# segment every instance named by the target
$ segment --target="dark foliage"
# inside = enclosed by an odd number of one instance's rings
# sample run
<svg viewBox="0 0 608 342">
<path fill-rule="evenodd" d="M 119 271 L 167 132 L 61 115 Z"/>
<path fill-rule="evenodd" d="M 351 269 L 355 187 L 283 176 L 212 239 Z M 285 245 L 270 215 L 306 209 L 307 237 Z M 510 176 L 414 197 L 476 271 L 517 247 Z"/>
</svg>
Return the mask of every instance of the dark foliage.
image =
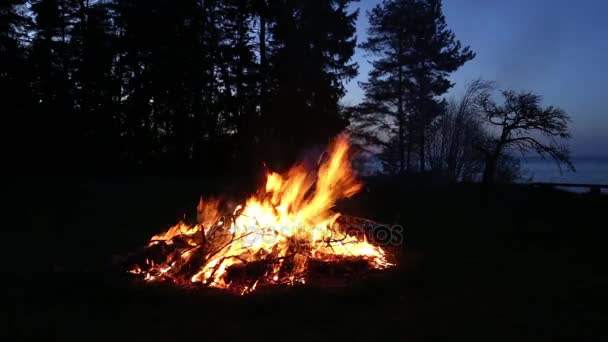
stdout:
<svg viewBox="0 0 608 342">
<path fill-rule="evenodd" d="M 368 81 L 362 84 L 365 94 L 365 101 L 359 106 L 354 129 L 374 143 L 386 146 L 398 155 L 397 170 L 401 173 L 412 170 L 412 159 L 417 156 L 420 172 L 426 169 L 426 147 L 431 126 L 439 114 L 444 110 L 445 104 L 437 97 L 446 93 L 452 85 L 447 76 L 476 55 L 467 47 L 462 47 L 453 32 L 449 30 L 442 12 L 441 0 L 386 0 L 374 8 L 369 14 L 370 27 L 368 32 L 369 38 L 360 46 L 372 55 L 377 57 L 372 63 L 373 68 L 369 75 Z"/>
<path fill-rule="evenodd" d="M 344 92 L 342 82 L 354 76 L 357 68 L 350 60 L 354 52 L 356 11 L 351 14 L 347 8 L 351 0 L 314 1 L 292 0 L 275 1 L 191 0 L 11 0 L 0 5 L 0 72 L 3 91 L 3 113 L 12 120 L 9 139 L 16 158 L 13 170 L 23 172 L 107 175 L 114 174 L 191 174 L 212 176 L 233 174 L 246 175 L 263 161 L 279 167 L 311 144 L 323 144 L 347 125 L 337 102 Z"/>
</svg>

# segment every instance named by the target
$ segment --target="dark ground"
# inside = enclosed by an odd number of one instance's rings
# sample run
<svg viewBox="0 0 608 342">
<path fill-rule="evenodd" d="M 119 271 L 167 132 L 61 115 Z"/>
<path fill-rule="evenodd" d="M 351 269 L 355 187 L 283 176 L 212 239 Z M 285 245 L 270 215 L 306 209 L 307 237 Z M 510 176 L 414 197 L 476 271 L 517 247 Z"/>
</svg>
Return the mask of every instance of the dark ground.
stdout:
<svg viewBox="0 0 608 342">
<path fill-rule="evenodd" d="M 447 336 L 504 338 L 572 336 L 599 339 L 606 337 L 608 272 L 605 264 L 606 256 L 608 196 L 592 196 L 543 191 L 514 186 L 496 188 L 487 202 L 481 201 L 477 185 L 463 185 L 424 189 L 404 186 L 389 180 L 369 180 L 366 192 L 341 205 L 343 211 L 389 223 L 398 223 L 406 228 L 406 244 L 399 252 L 400 267 L 378 278 L 357 281 L 347 288 L 293 288 L 259 293 L 246 297 L 237 297 L 208 290 L 192 291 L 134 284 L 108 266 L 114 257 L 137 248 L 151 235 L 176 222 L 184 211 L 193 211 L 200 193 L 221 190 L 216 186 L 191 181 L 173 182 L 154 180 L 92 182 L 51 178 L 11 180 L 7 192 L 11 205 L 8 215 L 18 220 L 6 226 L 4 269 L 9 318 L 8 331 L 13 337 L 76 338 L 87 340 L 161 340 L 239 338 L 261 337 L 292 340 L 368 340 L 396 338 L 412 341 L 424 336 Z"/>
</svg>

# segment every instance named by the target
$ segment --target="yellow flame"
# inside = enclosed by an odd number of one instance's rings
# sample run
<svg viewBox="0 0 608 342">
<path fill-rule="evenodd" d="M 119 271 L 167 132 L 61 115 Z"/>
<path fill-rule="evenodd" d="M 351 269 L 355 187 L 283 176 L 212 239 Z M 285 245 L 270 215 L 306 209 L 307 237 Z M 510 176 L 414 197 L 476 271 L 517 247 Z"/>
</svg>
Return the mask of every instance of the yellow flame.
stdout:
<svg viewBox="0 0 608 342">
<path fill-rule="evenodd" d="M 268 172 L 265 186 L 258 194 L 249 198 L 243 207 L 239 206 L 234 210 L 235 218 L 226 222 L 219 220 L 218 201 L 201 199 L 197 208 L 198 224 L 191 226 L 180 222 L 164 233 L 153 236 L 152 241 L 164 241 L 169 245 L 176 236 L 188 238 L 200 233 L 206 236 L 217 232 L 211 231 L 212 226 L 221 228 L 218 237 L 207 237 L 221 242 L 223 233 L 227 244 L 220 243 L 219 250 L 207 254 L 202 266 L 189 280 L 193 282 L 200 282 L 208 286 L 224 288 L 230 287 L 224 278 L 228 269 L 235 265 L 270 259 L 278 261 L 263 277 L 270 282 L 281 283 L 306 282 L 299 274 L 304 271 L 309 258 L 330 259 L 337 256 L 356 256 L 368 260 L 373 267 L 382 268 L 390 266 L 382 249 L 354 236 L 341 236 L 335 228 L 335 223 L 340 214 L 332 210 L 338 199 L 349 197 L 360 191 L 362 185 L 356 178 L 350 166 L 348 137 L 340 135 L 329 148 L 327 160 L 321 163 L 316 174 L 307 171 L 302 164 L 295 165 L 284 176 L 274 172 Z M 175 261 L 171 264 L 168 259 L 167 264 L 154 266 L 154 275 L 147 273 L 146 279 L 152 280 L 172 272 Z M 291 270 L 286 275 L 282 269 L 284 258 L 294 255 Z M 180 255 L 183 260 L 189 260 L 194 253 L 190 250 Z M 240 293 L 252 292 L 258 284 L 258 280 Z M 142 273 L 138 266 L 134 272 Z"/>
</svg>

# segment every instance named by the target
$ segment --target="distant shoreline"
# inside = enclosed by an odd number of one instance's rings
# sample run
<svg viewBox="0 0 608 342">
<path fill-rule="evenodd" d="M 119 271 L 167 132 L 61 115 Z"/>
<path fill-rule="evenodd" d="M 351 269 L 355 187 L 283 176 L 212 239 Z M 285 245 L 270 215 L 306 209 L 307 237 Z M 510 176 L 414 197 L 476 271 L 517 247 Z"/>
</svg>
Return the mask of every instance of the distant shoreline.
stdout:
<svg viewBox="0 0 608 342">
<path fill-rule="evenodd" d="M 522 177 L 521 181 L 526 182 L 570 183 L 601 184 L 608 184 L 608 157 L 593 156 L 575 157 L 571 159 L 577 171 L 573 172 L 566 168 L 562 167 L 561 173 L 555 162 L 551 159 L 534 156 L 532 157 L 520 158 L 520 165 L 522 173 Z"/>
<path fill-rule="evenodd" d="M 608 155 L 595 155 L 597 156 L 589 155 L 582 155 L 578 156 L 571 156 L 571 160 L 573 161 L 578 160 L 608 160 Z M 552 161 L 552 159 L 548 157 L 544 157 L 544 158 L 537 155 L 532 155 L 530 156 L 526 156 L 522 157 L 520 156 L 516 157 L 521 160 L 519 161 L 532 160 L 543 160 Z"/>
</svg>

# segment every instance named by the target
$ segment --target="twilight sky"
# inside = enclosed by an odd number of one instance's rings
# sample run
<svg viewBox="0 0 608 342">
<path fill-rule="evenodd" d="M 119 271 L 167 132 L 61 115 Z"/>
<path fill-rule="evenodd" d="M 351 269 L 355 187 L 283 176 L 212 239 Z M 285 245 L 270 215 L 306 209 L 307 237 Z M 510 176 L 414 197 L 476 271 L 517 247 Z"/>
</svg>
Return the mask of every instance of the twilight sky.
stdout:
<svg viewBox="0 0 608 342">
<path fill-rule="evenodd" d="M 608 78 L 608 0 L 584 0 L 578 1 L 552 0 L 445 0 L 443 6 L 448 26 L 465 46 L 469 44 L 478 56 L 453 74 L 452 79 L 456 84 L 448 96 L 459 96 L 466 82 L 479 77 L 498 82 L 499 86 L 519 90 L 530 90 L 543 96 L 544 104 L 557 106 L 569 113 L 572 118 L 571 130 L 573 135 L 570 144 L 574 156 L 608 156 L 608 88 L 606 84 Z M 370 69 L 367 59 L 371 58 L 358 49 L 354 58 L 359 64 L 359 76 L 347 85 L 347 94 L 343 100 L 345 104 L 359 103 L 363 94 L 357 83 L 365 80 Z M 358 42 L 366 40 L 367 18 L 366 12 L 382 0 L 362 0 L 352 6 L 361 8 L 357 26 Z"/>
</svg>

